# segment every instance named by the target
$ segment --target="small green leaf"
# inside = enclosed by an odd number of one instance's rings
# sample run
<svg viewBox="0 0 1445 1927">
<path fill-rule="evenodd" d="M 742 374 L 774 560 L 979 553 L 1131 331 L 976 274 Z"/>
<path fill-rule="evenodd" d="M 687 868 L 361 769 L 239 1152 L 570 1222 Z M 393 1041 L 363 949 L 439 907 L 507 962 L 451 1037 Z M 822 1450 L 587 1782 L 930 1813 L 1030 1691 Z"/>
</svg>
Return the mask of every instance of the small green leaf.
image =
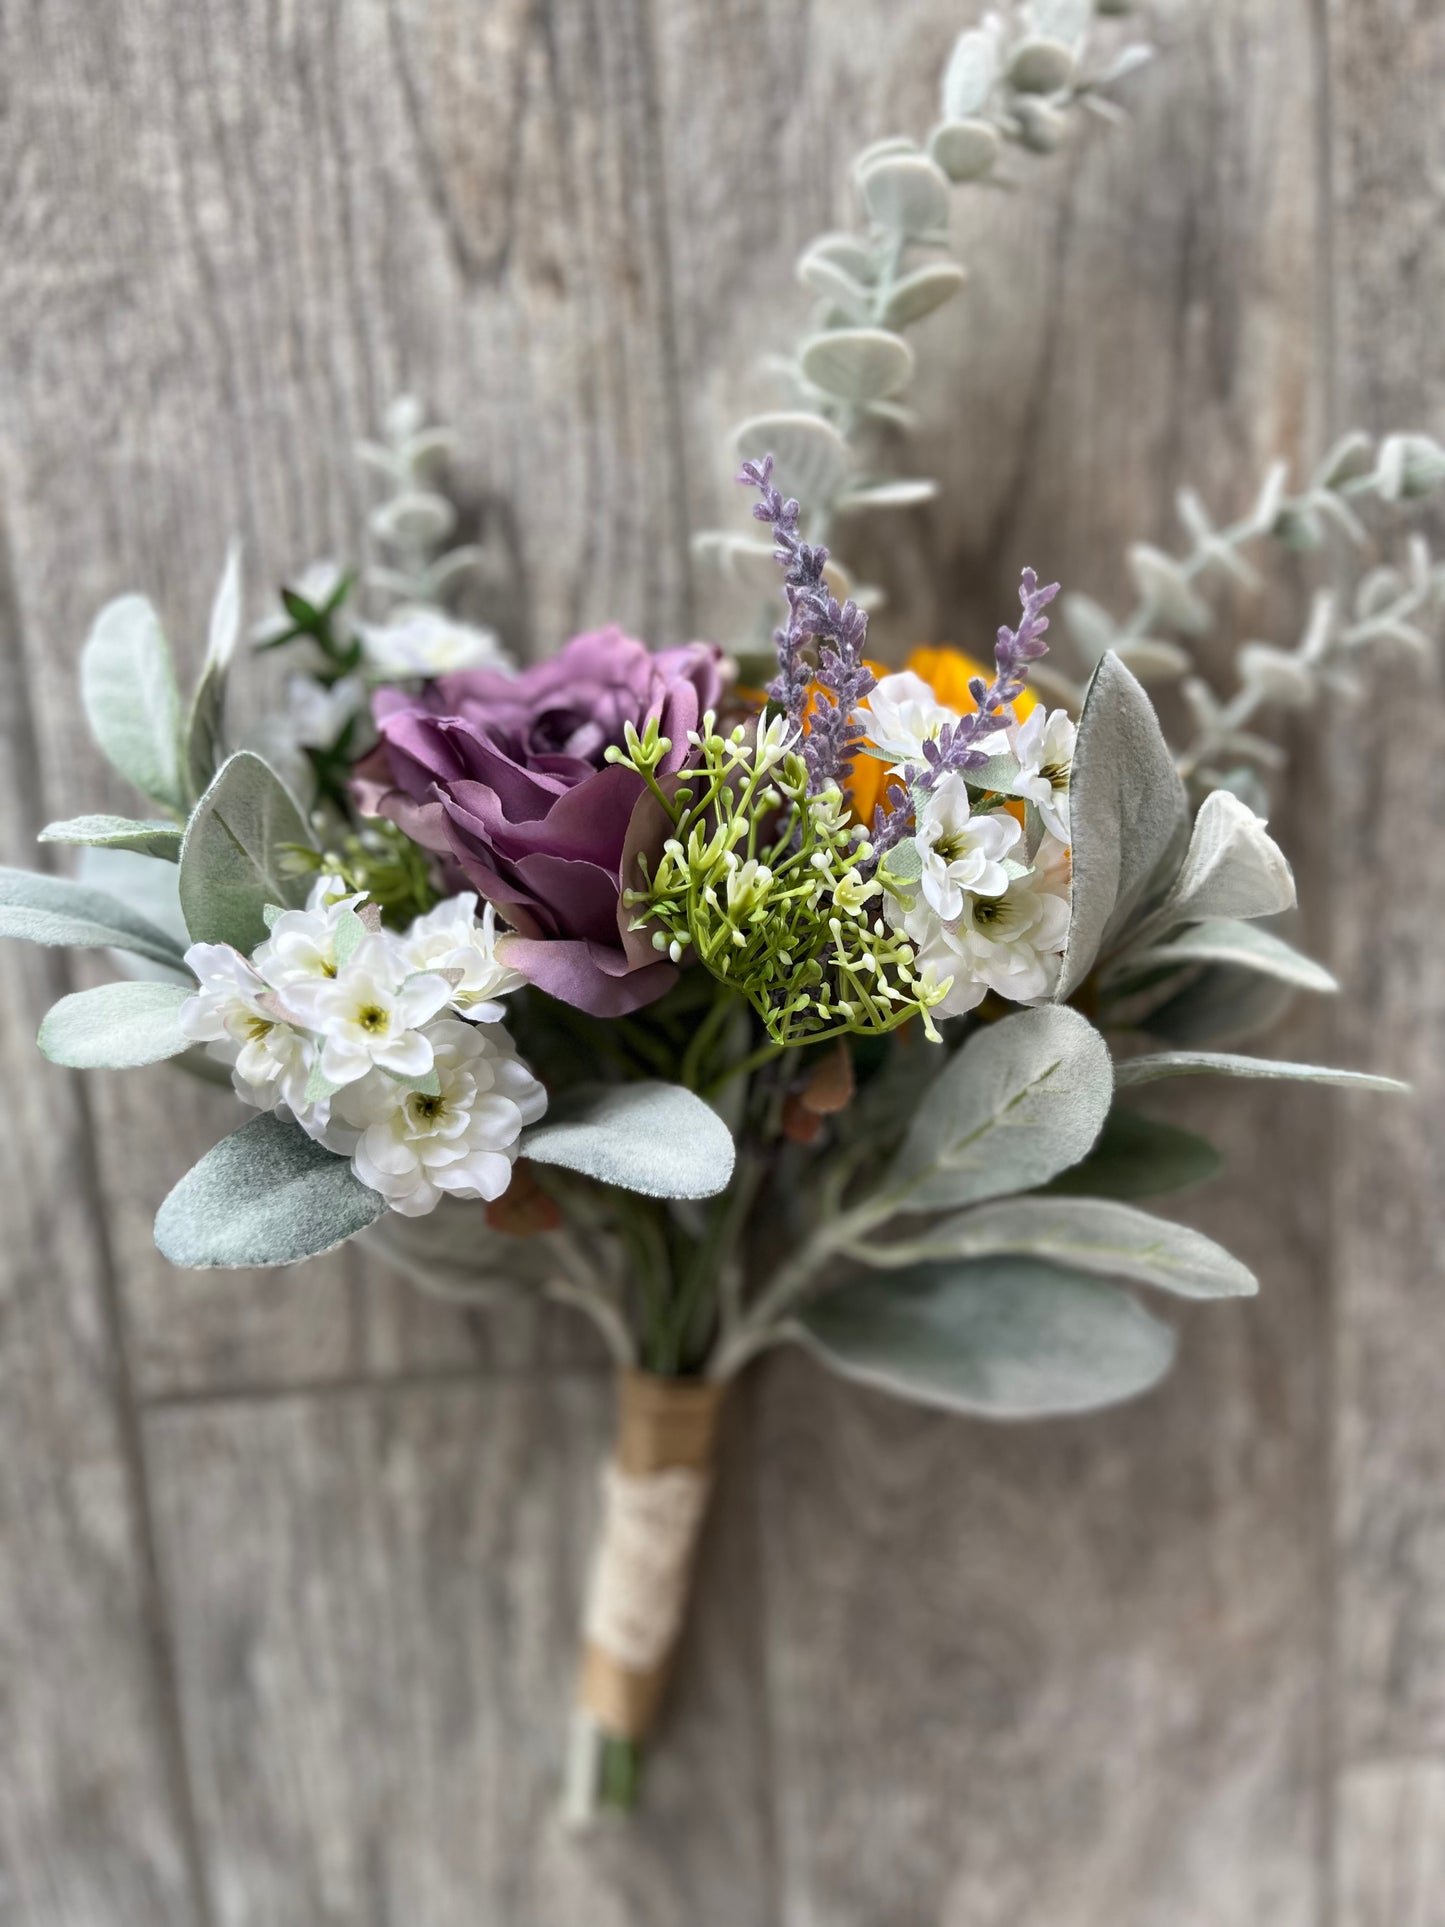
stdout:
<svg viewBox="0 0 1445 1927">
<path fill-rule="evenodd" d="M 184 1176 L 163 1202 L 155 1220 L 155 1241 L 162 1254 L 176 1265 L 197 1268 L 287 1265 L 321 1254 L 373 1224 L 387 1209 L 384 1198 L 355 1179 L 348 1162 L 308 1138 L 296 1123 L 264 1112 L 221 1141 Z"/>
<path fill-rule="evenodd" d="M 185 785 L 181 765 L 181 712 L 170 649 L 153 606 L 142 596 L 128 594 L 107 604 L 95 621 L 82 653 L 80 677 L 82 700 L 94 739 L 114 768 L 146 796 L 180 811 L 186 807 Z"/>
<path fill-rule="evenodd" d="M 839 512 L 904 508 L 920 505 L 934 499 L 938 492 L 938 484 L 930 478 L 901 478 L 894 480 L 861 485 L 849 489 L 839 496 L 835 506 Z"/>
<path fill-rule="evenodd" d="M 355 951 L 367 934 L 367 927 L 354 908 L 341 913 L 336 923 L 334 947 L 336 962 L 339 968 L 348 963 Z"/>
<path fill-rule="evenodd" d="M 53 1063 L 76 1069 L 117 1068 L 148 1065 L 171 1058 L 190 1048 L 190 1041 L 180 1030 L 177 1015 L 191 993 L 182 985 L 147 981 L 130 981 L 107 984 L 64 997 L 46 1014 L 37 1037 L 42 1053 Z"/>
<path fill-rule="evenodd" d="M 95 814 L 53 823 L 41 831 L 38 841 L 125 850 L 174 862 L 178 862 L 183 834 L 180 825 L 162 820 L 136 820 L 101 814 Z"/>
<path fill-rule="evenodd" d="M 576 1092 L 524 1136 L 520 1150 L 529 1160 L 578 1172 L 605 1184 L 659 1198 L 707 1198 L 724 1191 L 731 1179 L 735 1156 L 733 1139 L 725 1124 L 702 1099 L 678 1085 L 648 1081 Z"/>
<path fill-rule="evenodd" d="M 840 1374 L 919 1403 L 996 1419 L 1031 1419 L 1098 1409 L 1146 1392 L 1166 1373 L 1175 1352 L 1174 1334 L 1124 1292 L 1101 1280 L 1028 1259 L 1002 1259 L 862 1277 L 838 1287 L 804 1308 L 795 1329 L 802 1342 Z"/>
<path fill-rule="evenodd" d="M 735 439 L 739 454 L 745 459 L 759 459 L 770 452 L 775 461 L 774 481 L 784 494 L 815 505 L 829 503 L 845 481 L 853 460 L 849 446 L 837 429 L 824 418 L 802 411 L 781 411 L 748 419 L 737 428 Z"/>
<path fill-rule="evenodd" d="M 47 945 L 125 950 L 178 970 L 184 970 L 181 950 L 167 935 L 115 897 L 62 878 L 9 869 L 0 869 L 0 937 L 12 937 Z"/>
<path fill-rule="evenodd" d="M 999 76 L 999 46 L 997 29 L 991 24 L 964 31 L 955 42 L 942 82 L 943 113 L 948 120 L 959 121 L 971 118 L 986 104 Z"/>
<path fill-rule="evenodd" d="M 1222 1170 L 1223 1160 L 1208 1140 L 1186 1130 L 1154 1120 L 1132 1110 L 1117 1107 L 1111 1111 L 1097 1145 L 1081 1162 L 1058 1174 L 1044 1188 L 1046 1194 L 1096 1196 L 1125 1200 L 1171 1193 L 1206 1181 Z"/>
<path fill-rule="evenodd" d="M 267 936 L 266 905 L 301 906 L 308 893 L 308 878 L 293 874 L 285 859 L 287 846 L 311 844 L 310 832 L 297 805 L 271 768 L 251 751 L 240 751 L 227 760 L 196 808 L 186 832 L 180 864 L 180 897 L 190 934 L 195 941 L 226 943 L 247 955 Z"/>
</svg>

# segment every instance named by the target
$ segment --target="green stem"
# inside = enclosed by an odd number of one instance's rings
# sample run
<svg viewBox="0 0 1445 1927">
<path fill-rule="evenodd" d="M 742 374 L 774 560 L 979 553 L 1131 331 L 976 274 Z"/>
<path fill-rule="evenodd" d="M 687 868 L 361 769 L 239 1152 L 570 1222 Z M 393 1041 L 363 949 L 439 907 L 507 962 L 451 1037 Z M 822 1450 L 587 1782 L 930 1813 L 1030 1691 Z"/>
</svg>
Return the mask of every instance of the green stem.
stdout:
<svg viewBox="0 0 1445 1927">
<path fill-rule="evenodd" d="M 702 1091 L 701 1095 L 708 1100 L 715 1098 L 729 1083 L 739 1076 L 749 1076 L 780 1056 L 786 1047 L 770 1039 L 747 1056 L 727 1068 Z"/>
</svg>

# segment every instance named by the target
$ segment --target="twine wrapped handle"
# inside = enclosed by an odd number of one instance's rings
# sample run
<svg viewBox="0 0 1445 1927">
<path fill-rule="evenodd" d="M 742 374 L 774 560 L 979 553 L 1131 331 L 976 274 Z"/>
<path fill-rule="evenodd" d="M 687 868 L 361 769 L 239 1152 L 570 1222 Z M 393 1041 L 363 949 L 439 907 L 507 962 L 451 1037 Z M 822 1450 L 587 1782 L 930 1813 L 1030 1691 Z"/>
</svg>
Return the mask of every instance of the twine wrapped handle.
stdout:
<svg viewBox="0 0 1445 1927">
<path fill-rule="evenodd" d="M 603 1733 L 633 1742 L 644 1739 L 655 1722 L 685 1612 L 698 1538 L 711 1486 L 723 1383 L 697 1379 L 666 1379 L 633 1369 L 619 1373 L 617 1431 L 613 1456 L 603 1473 L 603 1516 L 584 1620 L 584 1643 L 578 1691 L 578 1705 Z"/>
</svg>

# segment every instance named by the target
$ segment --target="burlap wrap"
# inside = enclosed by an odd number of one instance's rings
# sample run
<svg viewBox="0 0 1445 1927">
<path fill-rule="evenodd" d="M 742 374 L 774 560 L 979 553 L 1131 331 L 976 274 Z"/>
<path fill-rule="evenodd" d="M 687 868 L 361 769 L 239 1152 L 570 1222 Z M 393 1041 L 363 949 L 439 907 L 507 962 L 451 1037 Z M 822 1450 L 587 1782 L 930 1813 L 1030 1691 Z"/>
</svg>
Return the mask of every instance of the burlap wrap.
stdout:
<svg viewBox="0 0 1445 1927">
<path fill-rule="evenodd" d="M 663 1379 L 635 1370 L 619 1374 L 617 1432 L 613 1457 L 603 1474 L 603 1514 L 585 1615 L 579 1703 L 605 1732 L 631 1740 L 644 1738 L 655 1720 L 684 1614 L 698 1537 L 710 1488 L 723 1385 L 709 1381 Z"/>
</svg>

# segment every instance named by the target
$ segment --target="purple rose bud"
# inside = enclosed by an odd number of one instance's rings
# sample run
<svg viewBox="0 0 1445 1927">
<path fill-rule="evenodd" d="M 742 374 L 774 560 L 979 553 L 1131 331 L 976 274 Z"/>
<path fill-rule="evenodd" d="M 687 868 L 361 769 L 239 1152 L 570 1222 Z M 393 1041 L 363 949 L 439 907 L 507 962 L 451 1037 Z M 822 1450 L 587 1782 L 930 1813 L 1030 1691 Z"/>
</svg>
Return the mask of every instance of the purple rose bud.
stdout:
<svg viewBox="0 0 1445 1927">
<path fill-rule="evenodd" d="M 688 733 L 722 697 L 724 658 L 713 644 L 694 643 L 654 653 L 615 627 L 574 638 L 557 656 L 512 675 L 484 670 L 442 676 L 417 697 L 382 689 L 372 703 L 380 741 L 356 775 L 361 810 L 388 817 L 423 847 L 453 858 L 469 882 L 517 933 L 502 940 L 506 961 L 551 995 L 600 1017 L 623 1015 L 663 996 L 677 976 L 621 903 L 622 887 L 637 887 L 636 856 L 660 843 L 667 830 L 664 814 L 639 775 L 604 761 L 608 747 L 622 745 L 628 722 L 640 729 L 654 716 L 673 747 L 661 769 L 671 774 L 689 755 Z"/>
</svg>

